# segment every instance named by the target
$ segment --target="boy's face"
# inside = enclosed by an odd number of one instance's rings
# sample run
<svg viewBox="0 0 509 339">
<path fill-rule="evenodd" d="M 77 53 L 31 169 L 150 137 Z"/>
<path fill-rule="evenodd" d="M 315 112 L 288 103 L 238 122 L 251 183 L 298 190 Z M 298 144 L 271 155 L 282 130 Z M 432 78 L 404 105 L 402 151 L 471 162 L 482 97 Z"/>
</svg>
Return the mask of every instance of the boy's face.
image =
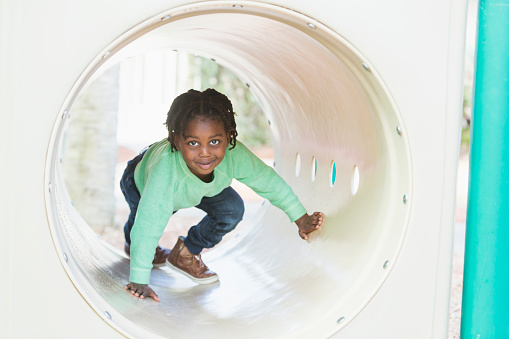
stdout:
<svg viewBox="0 0 509 339">
<path fill-rule="evenodd" d="M 224 158 L 226 149 L 229 144 L 229 139 L 221 122 L 205 118 L 197 118 L 188 122 L 183 137 L 176 137 L 175 143 L 183 158 L 191 172 L 204 182 L 208 182 L 212 181 L 214 168 L 218 166 Z"/>
</svg>

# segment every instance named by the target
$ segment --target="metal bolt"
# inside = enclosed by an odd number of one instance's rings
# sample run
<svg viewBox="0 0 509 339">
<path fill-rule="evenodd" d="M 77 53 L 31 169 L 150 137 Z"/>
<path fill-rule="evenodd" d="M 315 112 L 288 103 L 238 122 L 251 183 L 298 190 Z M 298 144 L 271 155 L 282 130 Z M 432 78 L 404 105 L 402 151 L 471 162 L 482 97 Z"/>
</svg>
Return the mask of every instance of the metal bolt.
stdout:
<svg viewBox="0 0 509 339">
<path fill-rule="evenodd" d="M 370 68 L 366 63 L 362 63 L 363 68 L 367 71 L 370 72 Z"/>
<path fill-rule="evenodd" d="M 167 15 L 163 17 L 162 16 L 161 21 L 163 21 L 168 20 L 171 16 L 172 15 Z"/>
<path fill-rule="evenodd" d="M 388 268 L 390 264 L 389 260 L 386 260 L 383 265 L 383 269 L 387 269 Z"/>
<path fill-rule="evenodd" d="M 337 320 L 337 324 L 341 324 L 343 321 L 344 323 L 345 317 L 341 317 Z"/>
<path fill-rule="evenodd" d="M 52 191 L 52 185 L 53 184 L 49 183 L 48 188 L 49 193 L 53 192 Z"/>
<path fill-rule="evenodd" d="M 66 110 L 68 109 L 64 110 L 61 118 L 63 119 L 61 120 L 65 119 L 66 115 L 67 117 L 68 111 L 68 110 Z"/>
<path fill-rule="evenodd" d="M 111 314 L 107 311 L 104 312 L 104 313 L 106 317 L 110 320 L 112 319 L 112 318 Z"/>
<path fill-rule="evenodd" d="M 111 54 L 111 50 L 107 50 L 109 51 L 106 51 L 102 58 L 104 59 L 105 58 Z"/>
<path fill-rule="evenodd" d="M 403 203 L 406 204 L 408 200 L 406 193 L 404 196 L 403 194 Z"/>
<path fill-rule="evenodd" d="M 398 126 L 397 125 L 396 130 L 398 134 L 398 135 L 402 136 L 402 130 L 400 126 Z"/>
<path fill-rule="evenodd" d="M 68 262 L 68 257 L 66 253 L 63 253 L 64 260 L 67 262 Z"/>
<path fill-rule="evenodd" d="M 238 4 L 234 4 L 233 7 L 236 8 L 243 8 L 243 5 Z"/>
<path fill-rule="evenodd" d="M 316 28 L 316 26 L 312 23 L 307 23 L 307 26 L 312 29 L 315 30 Z"/>
</svg>

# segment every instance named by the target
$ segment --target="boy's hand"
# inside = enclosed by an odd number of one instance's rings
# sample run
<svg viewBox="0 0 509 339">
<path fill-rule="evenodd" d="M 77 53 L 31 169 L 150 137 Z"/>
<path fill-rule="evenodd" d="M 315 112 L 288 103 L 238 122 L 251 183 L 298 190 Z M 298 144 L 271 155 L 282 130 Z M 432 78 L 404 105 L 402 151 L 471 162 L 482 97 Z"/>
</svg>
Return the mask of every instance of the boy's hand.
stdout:
<svg viewBox="0 0 509 339">
<path fill-rule="evenodd" d="M 146 284 L 139 284 L 130 282 L 123 288 L 126 290 L 130 290 L 130 293 L 137 297 L 141 297 L 139 298 L 143 299 L 146 297 L 150 297 L 154 299 L 154 300 L 158 302 L 160 301 L 160 299 L 154 291 Z"/>
<path fill-rule="evenodd" d="M 323 212 L 315 212 L 311 215 L 305 214 L 300 218 L 295 221 L 299 229 L 299 235 L 303 240 L 308 240 L 308 234 L 318 229 L 322 225 L 323 219 Z"/>
</svg>

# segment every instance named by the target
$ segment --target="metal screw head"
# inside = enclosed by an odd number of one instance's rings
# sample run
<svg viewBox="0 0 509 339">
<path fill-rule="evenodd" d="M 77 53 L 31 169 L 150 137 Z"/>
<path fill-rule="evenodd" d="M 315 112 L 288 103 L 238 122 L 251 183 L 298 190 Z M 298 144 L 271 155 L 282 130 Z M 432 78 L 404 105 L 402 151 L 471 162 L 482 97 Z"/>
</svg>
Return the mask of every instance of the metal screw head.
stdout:
<svg viewBox="0 0 509 339">
<path fill-rule="evenodd" d="M 110 320 L 112 319 L 112 318 L 111 314 L 107 311 L 104 312 L 104 313 L 106 317 Z"/>
<path fill-rule="evenodd" d="M 63 253 L 63 257 L 66 262 L 68 262 L 68 257 L 66 253 Z"/>
<path fill-rule="evenodd" d="M 362 63 L 362 67 L 367 71 L 370 72 L 370 68 L 366 63 Z"/>
<path fill-rule="evenodd" d="M 406 204 L 408 200 L 406 193 L 404 196 L 403 194 L 403 203 Z"/>
<path fill-rule="evenodd" d="M 345 317 L 341 317 L 337 320 L 337 324 L 341 324 L 343 321 L 344 323 Z"/>
<path fill-rule="evenodd" d="M 402 130 L 400 126 L 397 126 L 396 129 L 398 135 L 401 136 L 402 136 Z"/>
<path fill-rule="evenodd" d="M 243 8 L 243 5 L 238 4 L 234 4 L 233 7 L 236 8 Z"/>
<path fill-rule="evenodd" d="M 64 110 L 61 118 L 62 120 L 65 119 L 68 113 L 68 112 L 67 108 L 66 110 Z"/>
<path fill-rule="evenodd" d="M 163 17 L 162 16 L 161 21 L 164 21 L 170 19 L 171 15 L 167 15 Z"/>
<path fill-rule="evenodd" d="M 312 23 L 307 23 L 307 26 L 312 29 L 315 30 L 316 28 L 316 26 Z"/>
<path fill-rule="evenodd" d="M 109 50 L 107 51 L 106 51 L 104 55 L 102 57 L 103 59 L 107 57 L 111 54 L 111 51 Z"/>
<path fill-rule="evenodd" d="M 49 193 L 53 192 L 52 191 L 52 183 L 49 183 L 48 188 Z"/>
<path fill-rule="evenodd" d="M 387 269 L 388 268 L 390 264 L 389 260 L 386 260 L 383 265 L 383 269 Z"/>
</svg>

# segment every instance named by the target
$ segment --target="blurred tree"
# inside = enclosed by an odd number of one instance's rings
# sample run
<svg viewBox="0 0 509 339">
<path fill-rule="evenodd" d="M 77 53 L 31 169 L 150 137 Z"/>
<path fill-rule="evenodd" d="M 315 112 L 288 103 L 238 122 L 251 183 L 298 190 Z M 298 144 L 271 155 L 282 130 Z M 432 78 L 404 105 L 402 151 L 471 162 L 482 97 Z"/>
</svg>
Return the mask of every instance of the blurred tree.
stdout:
<svg viewBox="0 0 509 339">
<path fill-rule="evenodd" d="M 240 140 L 252 147 L 270 145 L 271 141 L 270 129 L 265 118 L 264 114 L 250 90 L 234 73 L 212 60 L 190 54 L 188 56 L 189 60 L 190 70 L 188 77 L 188 83 L 189 87 L 199 90 L 204 90 L 208 88 L 213 88 L 224 94 L 231 100 L 234 110 L 237 114 L 236 122 Z"/>
<path fill-rule="evenodd" d="M 62 158 L 62 163 L 67 190 L 74 205 L 86 222 L 97 232 L 101 234 L 106 228 L 114 225 L 115 209 L 115 198 L 114 194 L 115 172 L 117 157 L 117 147 L 116 136 L 117 128 L 119 65 L 109 69 L 102 74 L 85 89 L 80 94 L 75 101 L 69 114 L 71 118 L 66 132 Z"/>
</svg>

